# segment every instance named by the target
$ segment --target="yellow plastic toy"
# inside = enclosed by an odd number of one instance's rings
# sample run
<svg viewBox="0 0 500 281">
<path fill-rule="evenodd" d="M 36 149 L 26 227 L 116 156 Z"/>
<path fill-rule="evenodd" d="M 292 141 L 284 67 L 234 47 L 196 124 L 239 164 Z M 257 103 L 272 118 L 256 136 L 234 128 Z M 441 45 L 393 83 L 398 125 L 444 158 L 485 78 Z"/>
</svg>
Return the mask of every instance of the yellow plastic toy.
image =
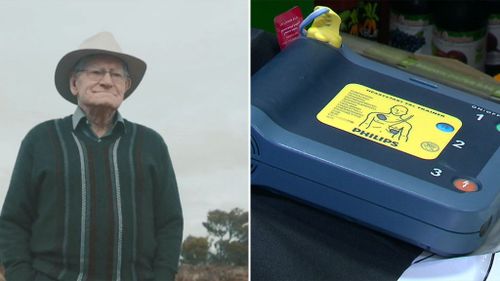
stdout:
<svg viewBox="0 0 500 281">
<path fill-rule="evenodd" d="M 337 48 L 340 48 L 342 42 L 342 38 L 340 35 L 340 29 L 341 19 L 339 15 L 329 8 L 321 6 L 316 6 L 311 14 L 302 22 L 306 24 L 313 18 L 315 18 L 311 26 L 307 31 L 307 37 L 310 38 L 329 43 L 330 44 Z"/>
</svg>

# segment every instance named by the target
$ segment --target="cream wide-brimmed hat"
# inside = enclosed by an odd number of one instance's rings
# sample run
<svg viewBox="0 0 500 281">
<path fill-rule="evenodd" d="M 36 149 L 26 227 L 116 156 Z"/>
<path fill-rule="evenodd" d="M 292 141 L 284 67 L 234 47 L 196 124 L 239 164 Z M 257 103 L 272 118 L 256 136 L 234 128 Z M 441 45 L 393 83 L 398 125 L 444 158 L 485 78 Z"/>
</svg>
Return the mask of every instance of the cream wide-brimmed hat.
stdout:
<svg viewBox="0 0 500 281">
<path fill-rule="evenodd" d="M 122 60 L 127 66 L 131 81 L 131 85 L 124 95 L 125 100 L 134 91 L 141 81 L 146 70 L 146 63 L 142 60 L 136 57 L 123 53 L 119 45 L 111 33 L 107 32 L 101 32 L 83 41 L 77 50 L 70 52 L 63 56 L 56 67 L 55 76 L 55 84 L 58 91 L 62 97 L 74 104 L 77 104 L 77 98 L 71 93 L 70 86 L 70 78 L 77 62 L 84 57 L 91 55 L 110 55 Z"/>
</svg>

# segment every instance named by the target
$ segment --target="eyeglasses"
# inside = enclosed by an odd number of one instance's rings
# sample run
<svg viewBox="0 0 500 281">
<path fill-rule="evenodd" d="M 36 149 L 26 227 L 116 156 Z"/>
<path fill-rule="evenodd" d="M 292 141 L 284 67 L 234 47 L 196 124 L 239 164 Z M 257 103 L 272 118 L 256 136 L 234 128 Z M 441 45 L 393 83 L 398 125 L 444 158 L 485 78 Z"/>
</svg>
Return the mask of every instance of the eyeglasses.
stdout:
<svg viewBox="0 0 500 281">
<path fill-rule="evenodd" d="M 101 81 L 108 72 L 110 76 L 113 83 L 118 84 L 122 84 L 126 82 L 129 77 L 128 75 L 122 72 L 117 72 L 113 70 L 97 69 L 82 69 L 75 71 L 78 72 L 85 72 L 88 78 L 89 79 L 93 81 Z"/>
</svg>

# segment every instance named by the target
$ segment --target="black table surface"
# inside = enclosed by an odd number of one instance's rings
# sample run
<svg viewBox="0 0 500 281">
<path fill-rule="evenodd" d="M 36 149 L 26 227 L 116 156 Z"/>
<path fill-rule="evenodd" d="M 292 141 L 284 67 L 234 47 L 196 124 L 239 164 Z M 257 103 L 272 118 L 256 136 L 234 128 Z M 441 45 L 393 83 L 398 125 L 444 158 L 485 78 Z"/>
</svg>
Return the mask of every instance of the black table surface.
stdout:
<svg viewBox="0 0 500 281">
<path fill-rule="evenodd" d="M 271 192 L 259 186 L 252 186 L 251 197 L 251 281 L 296 280 L 397 280 L 417 256 L 421 253 L 422 249 L 345 219 Z"/>
</svg>

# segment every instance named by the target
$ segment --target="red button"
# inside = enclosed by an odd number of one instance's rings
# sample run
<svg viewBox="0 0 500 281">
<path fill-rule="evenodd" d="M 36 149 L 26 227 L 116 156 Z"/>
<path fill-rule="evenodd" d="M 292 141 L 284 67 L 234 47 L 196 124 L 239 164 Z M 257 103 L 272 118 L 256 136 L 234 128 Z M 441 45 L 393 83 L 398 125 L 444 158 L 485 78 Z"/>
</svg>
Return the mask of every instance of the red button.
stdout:
<svg viewBox="0 0 500 281">
<path fill-rule="evenodd" d="M 473 181 L 469 179 L 468 179 L 458 178 L 460 179 L 456 179 L 453 181 L 453 185 L 459 190 L 465 192 L 474 192 L 478 191 L 478 185 Z"/>
</svg>

